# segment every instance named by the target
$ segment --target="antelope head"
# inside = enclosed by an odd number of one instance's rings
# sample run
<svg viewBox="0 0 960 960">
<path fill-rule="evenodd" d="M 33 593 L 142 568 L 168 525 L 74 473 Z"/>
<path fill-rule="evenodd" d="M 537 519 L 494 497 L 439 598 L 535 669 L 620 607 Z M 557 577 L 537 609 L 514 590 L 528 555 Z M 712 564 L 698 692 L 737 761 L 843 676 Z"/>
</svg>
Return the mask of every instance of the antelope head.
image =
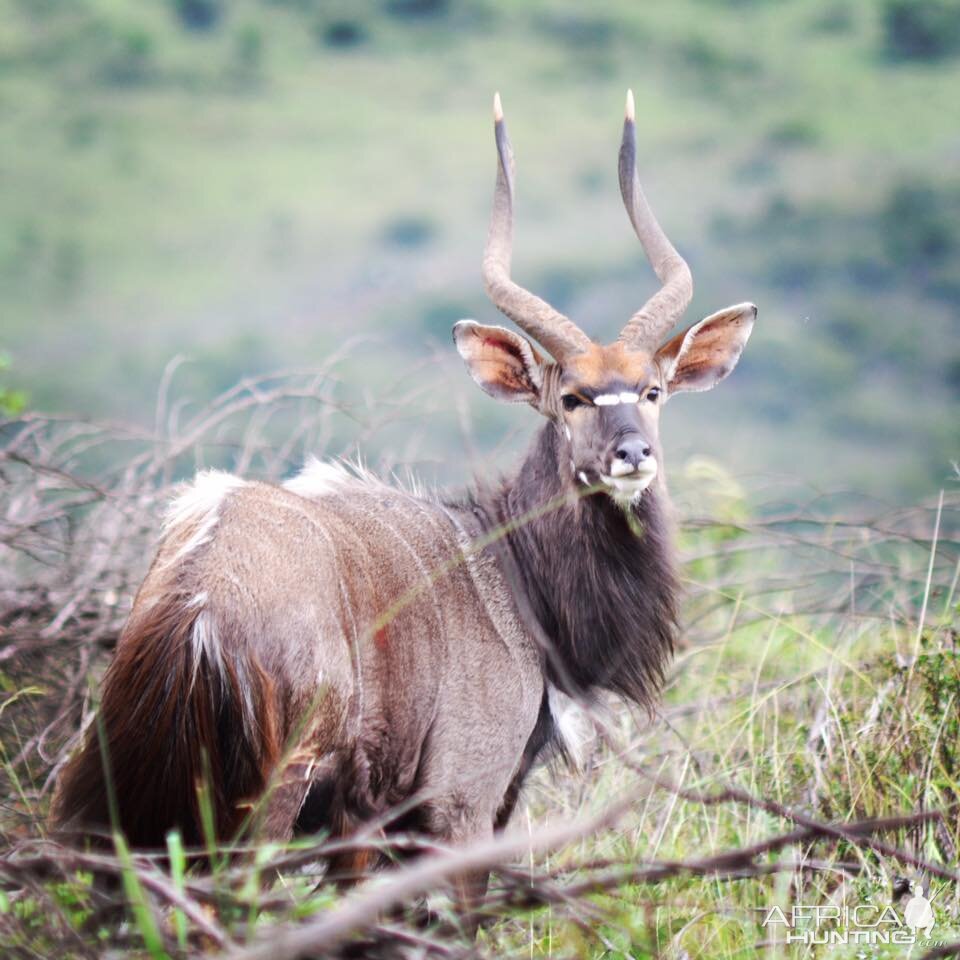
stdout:
<svg viewBox="0 0 960 960">
<path fill-rule="evenodd" d="M 692 273 L 657 221 L 642 190 L 636 168 L 635 112 L 632 92 L 628 91 L 619 165 L 620 190 L 631 222 L 662 287 L 633 315 L 613 344 L 605 345 L 595 342 L 567 317 L 511 279 L 515 165 L 498 94 L 494 101 L 495 136 L 498 155 L 498 168 L 491 220 L 483 261 L 484 286 L 494 305 L 554 359 L 547 359 L 530 340 L 506 328 L 462 320 L 454 326 L 454 341 L 474 380 L 491 396 L 507 402 L 527 402 L 557 426 L 560 449 L 567 451 L 571 484 L 601 489 L 622 504 L 633 503 L 657 477 L 662 458 L 659 436 L 659 411 L 673 393 L 708 390 L 732 371 L 750 334 L 757 311 L 752 303 L 737 304 L 713 314 L 664 342 L 664 338 L 683 314 L 692 297 Z"/>
</svg>

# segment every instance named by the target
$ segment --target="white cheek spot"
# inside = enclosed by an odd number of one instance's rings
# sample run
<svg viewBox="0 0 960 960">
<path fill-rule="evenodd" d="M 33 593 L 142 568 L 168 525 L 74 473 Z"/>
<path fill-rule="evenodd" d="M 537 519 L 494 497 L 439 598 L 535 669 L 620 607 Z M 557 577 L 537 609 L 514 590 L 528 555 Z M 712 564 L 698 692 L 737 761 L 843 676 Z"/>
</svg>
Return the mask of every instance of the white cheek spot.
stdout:
<svg viewBox="0 0 960 960">
<path fill-rule="evenodd" d="M 590 482 L 585 472 L 581 471 L 578 473 L 578 477 L 582 483 L 586 486 L 590 486 Z"/>
<path fill-rule="evenodd" d="M 564 425 L 565 436 L 568 441 L 572 441 L 572 435 L 570 429 L 568 425 Z"/>
<path fill-rule="evenodd" d="M 639 403 L 640 399 L 639 394 L 632 392 L 621 392 L 619 395 L 619 401 L 623 404 L 634 404 Z"/>
</svg>

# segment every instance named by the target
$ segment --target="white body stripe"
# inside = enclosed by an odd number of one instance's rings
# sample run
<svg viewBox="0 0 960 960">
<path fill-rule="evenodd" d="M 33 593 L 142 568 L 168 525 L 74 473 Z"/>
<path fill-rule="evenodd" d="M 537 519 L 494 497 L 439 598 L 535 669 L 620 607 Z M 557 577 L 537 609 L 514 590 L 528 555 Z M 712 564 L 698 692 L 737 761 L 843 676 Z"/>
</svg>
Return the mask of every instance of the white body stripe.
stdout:
<svg viewBox="0 0 960 960">
<path fill-rule="evenodd" d="M 177 562 L 194 550 L 208 542 L 219 519 L 220 508 L 223 501 L 231 492 L 245 485 L 246 481 L 229 473 L 218 470 L 207 470 L 197 474 L 193 482 L 183 489 L 170 504 L 164 520 L 164 533 L 169 534 L 177 527 L 194 526 L 192 533 L 170 562 Z"/>
</svg>

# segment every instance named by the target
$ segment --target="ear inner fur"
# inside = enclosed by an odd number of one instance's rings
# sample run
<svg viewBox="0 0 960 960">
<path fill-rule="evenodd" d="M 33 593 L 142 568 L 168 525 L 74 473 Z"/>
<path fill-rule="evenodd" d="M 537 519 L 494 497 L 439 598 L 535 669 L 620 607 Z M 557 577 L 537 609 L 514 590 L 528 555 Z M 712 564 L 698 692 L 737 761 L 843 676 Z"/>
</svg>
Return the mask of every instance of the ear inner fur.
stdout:
<svg viewBox="0 0 960 960">
<path fill-rule="evenodd" d="M 462 321 L 454 327 L 454 342 L 475 382 L 486 392 L 497 399 L 513 402 L 535 403 L 539 398 L 543 375 L 543 358 L 525 338 L 505 328 L 493 326 L 482 326 L 471 321 Z"/>
<path fill-rule="evenodd" d="M 757 310 L 753 304 L 746 303 L 729 307 L 705 318 L 668 341 L 657 353 L 656 358 L 662 370 L 670 393 L 708 390 L 726 377 L 734 368 L 751 333 Z"/>
</svg>

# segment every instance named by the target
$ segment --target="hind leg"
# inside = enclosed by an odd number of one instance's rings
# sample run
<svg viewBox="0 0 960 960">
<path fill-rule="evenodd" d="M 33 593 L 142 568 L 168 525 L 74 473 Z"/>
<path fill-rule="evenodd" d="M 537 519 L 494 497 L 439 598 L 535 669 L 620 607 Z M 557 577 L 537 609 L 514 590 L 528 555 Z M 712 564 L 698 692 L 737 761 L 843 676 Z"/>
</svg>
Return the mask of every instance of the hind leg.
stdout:
<svg viewBox="0 0 960 960">
<path fill-rule="evenodd" d="M 260 841 L 284 843 L 292 838 L 300 813 L 314 780 L 311 764 L 305 761 L 291 761 L 285 765 L 283 770 L 275 774 L 267 796 L 264 801 L 259 818 L 255 823 L 253 833 Z"/>
<path fill-rule="evenodd" d="M 284 758 L 272 774 L 267 794 L 261 802 L 260 818 L 256 822 L 255 835 L 268 842 L 286 842 L 296 834 L 308 834 L 325 831 L 332 836 L 339 836 L 340 807 L 336 787 L 340 765 L 336 753 L 330 751 L 319 756 L 307 746 L 302 746 Z"/>
<path fill-rule="evenodd" d="M 379 858 L 376 850 L 367 847 L 341 851 L 329 858 L 328 867 L 324 880 L 335 884 L 338 889 L 345 890 L 351 887 L 368 877 L 371 871 L 376 865 Z"/>
<path fill-rule="evenodd" d="M 295 765 L 279 790 L 268 814 L 268 821 L 273 839 L 288 839 L 292 835 L 305 835 L 325 833 L 331 842 L 347 841 L 359 825 L 347 814 L 341 791 L 343 779 L 338 756 L 329 754 L 320 761 L 307 765 Z M 350 847 L 345 844 L 342 849 L 328 856 L 325 880 L 343 888 L 350 886 L 365 877 L 379 859 L 379 853 L 371 847 L 364 846 Z"/>
</svg>

